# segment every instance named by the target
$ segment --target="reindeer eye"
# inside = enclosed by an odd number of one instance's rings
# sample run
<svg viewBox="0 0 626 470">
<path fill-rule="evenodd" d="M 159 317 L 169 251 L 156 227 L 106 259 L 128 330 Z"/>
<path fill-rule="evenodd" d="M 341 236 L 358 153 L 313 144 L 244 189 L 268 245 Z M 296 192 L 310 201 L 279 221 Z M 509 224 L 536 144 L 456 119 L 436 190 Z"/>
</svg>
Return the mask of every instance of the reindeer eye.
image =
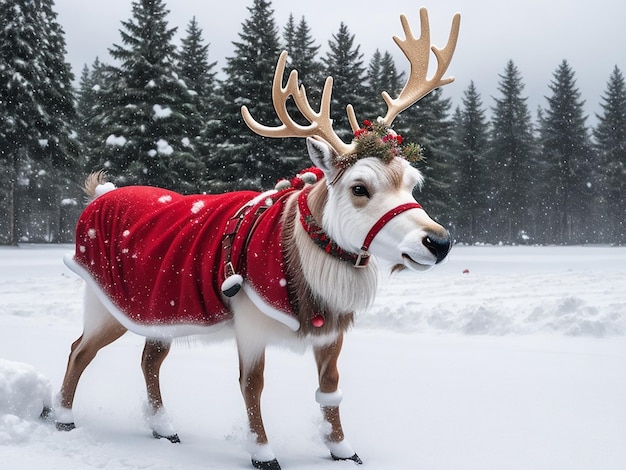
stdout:
<svg viewBox="0 0 626 470">
<path fill-rule="evenodd" d="M 357 185 L 353 187 L 352 188 L 352 192 L 354 196 L 361 197 L 368 197 L 368 199 L 370 195 L 366 187 L 362 185 Z"/>
</svg>

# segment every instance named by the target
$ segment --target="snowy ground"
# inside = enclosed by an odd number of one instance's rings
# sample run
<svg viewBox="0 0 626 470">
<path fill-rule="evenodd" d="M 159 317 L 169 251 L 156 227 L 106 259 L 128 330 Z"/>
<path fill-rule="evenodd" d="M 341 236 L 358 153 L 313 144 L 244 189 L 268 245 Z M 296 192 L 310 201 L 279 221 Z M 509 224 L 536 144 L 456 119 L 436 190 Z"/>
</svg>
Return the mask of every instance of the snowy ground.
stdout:
<svg viewBox="0 0 626 470">
<path fill-rule="evenodd" d="M 361 314 L 353 331 L 349 333 L 340 363 L 345 398 L 341 408 L 346 434 L 365 463 L 363 468 L 446 470 L 494 469 L 517 470 L 623 470 L 626 464 L 626 248 L 588 247 L 455 247 L 446 265 L 424 274 L 401 273 L 383 285 L 375 307 Z M 228 342 L 206 346 L 197 344 L 176 346 L 165 364 L 162 377 L 165 401 L 183 443 L 178 445 L 152 439 L 142 421 L 143 388 L 139 362 L 143 340 L 131 334 L 102 351 L 81 380 L 75 405 L 76 430 L 62 434 L 36 420 L 24 401 L 38 392 L 34 384 L 49 382 L 55 391 L 60 384 L 70 344 L 81 333 L 80 282 L 61 263 L 62 256 L 71 246 L 23 246 L 19 248 L 0 248 L 0 469 L 251 469 L 246 451 L 245 414 L 237 383 L 237 363 L 234 345 Z M 316 386 L 313 359 L 280 349 L 268 352 L 264 413 L 270 440 L 284 469 L 329 469 L 354 468 L 352 463 L 330 461 L 318 435 L 320 420 L 314 397 Z"/>
</svg>

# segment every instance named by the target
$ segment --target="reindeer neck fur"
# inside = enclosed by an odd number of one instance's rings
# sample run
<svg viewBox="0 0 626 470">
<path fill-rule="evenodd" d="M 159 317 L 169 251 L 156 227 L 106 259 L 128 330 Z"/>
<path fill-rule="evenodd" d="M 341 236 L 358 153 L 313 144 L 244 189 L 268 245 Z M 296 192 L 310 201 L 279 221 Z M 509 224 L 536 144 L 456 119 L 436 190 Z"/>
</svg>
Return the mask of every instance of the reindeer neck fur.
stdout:
<svg viewBox="0 0 626 470">
<path fill-rule="evenodd" d="M 283 218 L 283 243 L 287 267 L 292 284 L 292 297 L 297 303 L 295 308 L 301 324 L 300 333 L 304 335 L 343 332 L 351 326 L 355 311 L 369 307 L 373 302 L 377 288 L 378 274 L 375 262 L 371 262 L 367 268 L 357 269 L 350 263 L 328 254 L 312 241 L 300 222 L 297 206 L 297 193 L 288 202 Z M 308 195 L 308 205 L 316 220 L 322 220 L 322 214 L 327 201 L 326 181 L 319 181 Z M 311 318 L 319 312 L 325 316 L 326 324 L 321 328 L 316 328 L 311 325 Z"/>
</svg>

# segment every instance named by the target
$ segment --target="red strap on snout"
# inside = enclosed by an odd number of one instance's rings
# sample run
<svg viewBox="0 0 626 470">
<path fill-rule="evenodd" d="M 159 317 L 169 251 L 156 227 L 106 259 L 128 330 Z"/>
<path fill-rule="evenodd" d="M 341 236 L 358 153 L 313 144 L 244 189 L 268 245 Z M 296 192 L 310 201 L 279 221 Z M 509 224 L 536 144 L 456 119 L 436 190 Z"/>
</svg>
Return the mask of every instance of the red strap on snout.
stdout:
<svg viewBox="0 0 626 470">
<path fill-rule="evenodd" d="M 398 215 L 408 210 L 413 209 L 421 209 L 422 207 L 419 203 L 415 202 L 411 202 L 400 205 L 390 210 L 381 217 L 374 225 L 370 230 L 365 239 L 361 249 L 366 252 L 369 248 L 369 246 L 375 237 L 386 224 L 392 219 Z"/>
</svg>

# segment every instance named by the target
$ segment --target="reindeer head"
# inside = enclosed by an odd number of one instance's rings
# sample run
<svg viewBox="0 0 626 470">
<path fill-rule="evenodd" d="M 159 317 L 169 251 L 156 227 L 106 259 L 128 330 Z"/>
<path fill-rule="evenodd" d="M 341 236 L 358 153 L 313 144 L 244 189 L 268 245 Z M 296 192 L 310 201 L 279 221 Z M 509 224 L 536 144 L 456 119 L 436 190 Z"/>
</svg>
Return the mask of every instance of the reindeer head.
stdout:
<svg viewBox="0 0 626 470">
<path fill-rule="evenodd" d="M 419 270 L 427 269 L 445 258 L 451 246 L 450 238 L 446 230 L 430 218 L 412 196 L 413 187 L 422 183 L 422 176 L 407 160 L 407 151 L 399 147 L 396 140 L 390 148 L 389 141 L 382 136 L 378 148 L 376 139 L 368 146 L 359 145 L 359 125 L 352 105 L 348 105 L 347 114 L 356 139 L 347 144 L 333 131 L 330 107 L 333 79 L 328 77 L 324 85 L 319 112 L 309 105 L 304 85 L 299 85 L 297 70 L 292 71 L 284 88 L 282 84 L 288 54 L 284 51 L 279 58 L 275 73 L 272 90 L 274 108 L 282 124 L 277 127 L 264 126 L 253 119 L 246 106 L 241 107 L 244 121 L 257 134 L 268 137 L 306 137 L 309 154 L 314 164 L 324 172 L 326 183 L 325 203 L 321 214 L 309 214 L 321 222 L 321 228 L 342 252 L 357 253 L 355 267 L 365 267 L 370 253 L 393 266 Z M 394 99 L 386 92 L 381 93 L 389 111 L 377 123 L 387 130 L 397 115 L 434 89 L 454 81 L 452 77 L 442 78 L 448 67 L 456 45 L 460 23 L 460 14 L 454 15 L 450 36 L 444 49 L 431 46 L 427 10 L 420 9 L 421 37 L 415 39 L 405 15 L 400 16 L 406 39 L 393 38 L 410 62 L 411 68 L 408 80 L 398 97 Z M 303 126 L 295 122 L 288 113 L 286 104 L 290 96 L 309 125 Z M 437 68 L 432 78 L 427 79 L 429 58 L 431 49 L 437 60 Z M 309 207 L 300 205 L 301 213 Z"/>
</svg>

